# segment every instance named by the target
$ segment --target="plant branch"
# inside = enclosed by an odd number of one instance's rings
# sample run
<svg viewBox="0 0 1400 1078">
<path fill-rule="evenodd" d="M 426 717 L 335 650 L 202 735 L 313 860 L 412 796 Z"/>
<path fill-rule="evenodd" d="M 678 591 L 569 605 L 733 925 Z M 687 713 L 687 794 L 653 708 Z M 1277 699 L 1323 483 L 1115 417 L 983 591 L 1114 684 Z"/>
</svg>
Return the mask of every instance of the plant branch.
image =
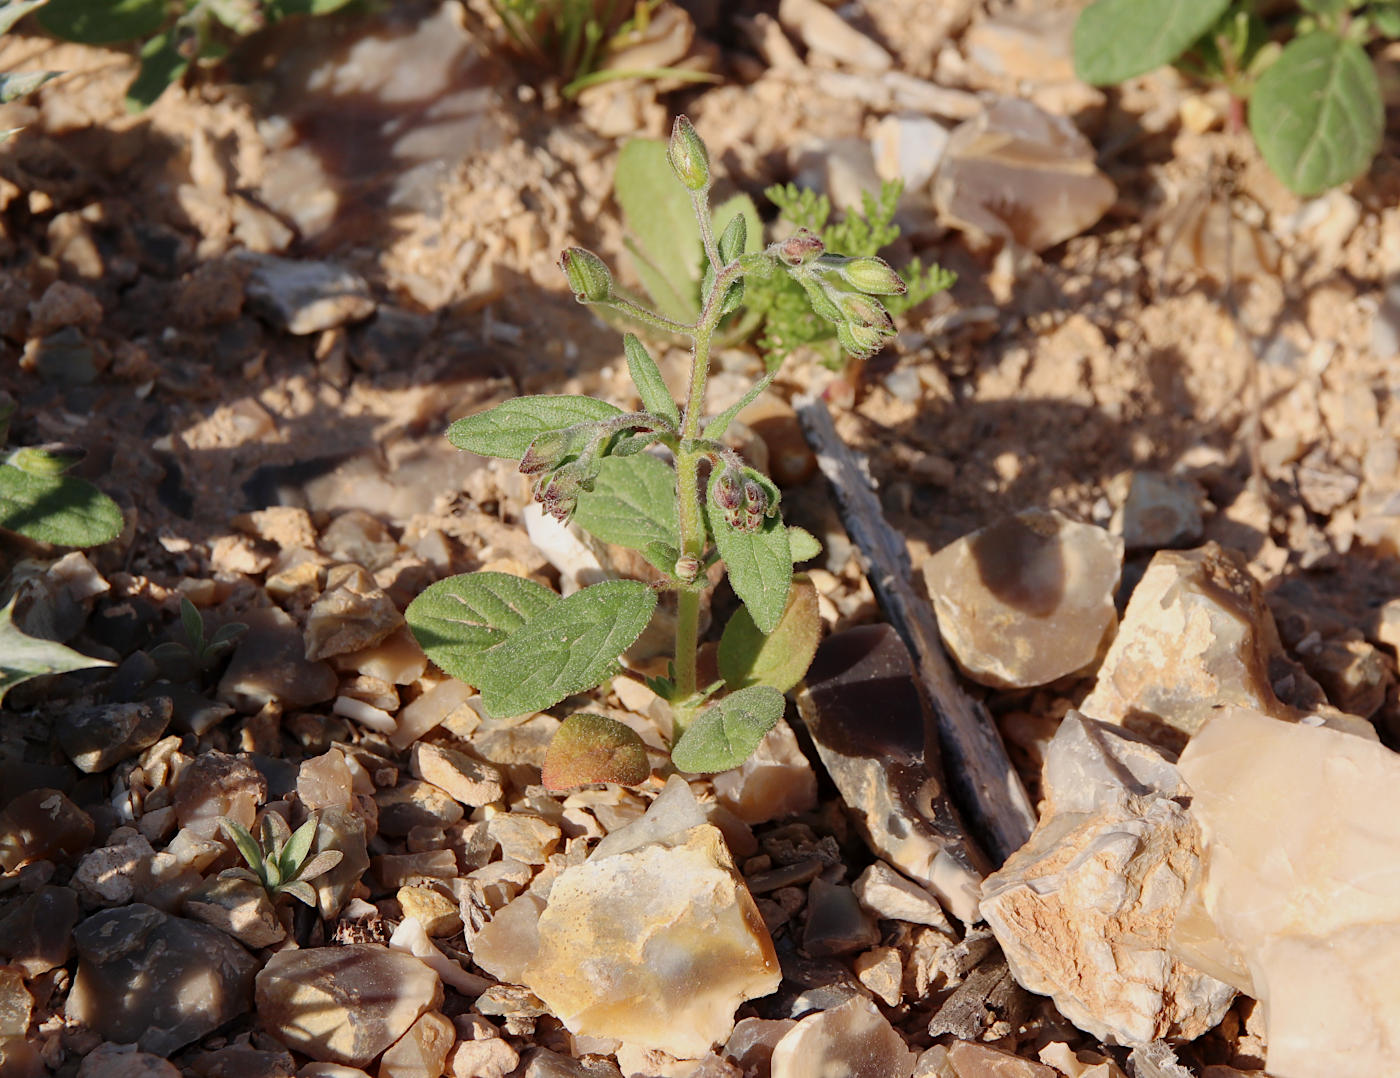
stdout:
<svg viewBox="0 0 1400 1078">
<path fill-rule="evenodd" d="M 599 305 L 610 307 L 639 323 L 667 333 L 687 335 L 693 334 L 697 327 L 676 321 L 651 311 L 632 301 L 615 295 Z"/>
</svg>

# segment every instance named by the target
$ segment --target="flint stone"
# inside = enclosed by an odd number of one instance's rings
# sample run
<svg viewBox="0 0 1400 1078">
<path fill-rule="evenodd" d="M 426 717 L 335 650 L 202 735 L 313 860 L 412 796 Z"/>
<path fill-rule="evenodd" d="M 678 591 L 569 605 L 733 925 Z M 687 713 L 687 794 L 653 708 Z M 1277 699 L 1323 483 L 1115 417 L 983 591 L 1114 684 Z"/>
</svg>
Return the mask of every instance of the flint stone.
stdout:
<svg viewBox="0 0 1400 1078">
<path fill-rule="evenodd" d="M 747 824 L 757 824 L 811 810 L 817 806 L 817 785 L 814 771 L 803 753 L 790 726 L 781 717 L 776 726 L 765 735 L 751 755 L 738 767 L 714 776 L 713 783 L 717 801 Z"/>
<path fill-rule="evenodd" d="M 815 0 L 780 0 L 778 17 L 783 26 L 795 33 L 809 49 L 856 68 L 872 72 L 885 72 L 894 65 L 893 58 L 882 46 L 857 30 L 830 8 Z"/>
<path fill-rule="evenodd" d="M 809 1015 L 799 1020 L 774 1047 L 771 1060 L 771 1078 L 809 1078 L 813 1075 L 841 1075 L 853 1078 L 908 1078 L 914 1068 L 915 1056 L 902 1037 L 869 1000 L 862 996 L 854 996 L 839 1006 Z"/>
<path fill-rule="evenodd" d="M 347 809 L 329 808 L 321 812 L 309 856 L 313 857 L 320 852 L 334 850 L 342 854 L 341 862 L 310 882 L 317 894 L 318 908 L 324 920 L 332 920 L 346 904 L 370 866 L 368 851 L 368 828 L 364 818 Z"/>
<path fill-rule="evenodd" d="M 184 910 L 187 916 L 216 928 L 254 950 L 272 945 L 285 938 L 286 933 L 264 888 L 257 883 L 239 878 L 216 878 L 208 881 L 185 900 Z"/>
<path fill-rule="evenodd" d="M 1053 1068 L 990 1046 L 962 1040 L 955 1040 L 947 1046 L 936 1045 L 927 1050 L 919 1057 L 913 1078 L 1057 1078 L 1059 1072 Z"/>
<path fill-rule="evenodd" d="M 264 1028 L 292 1049 L 318 1061 L 364 1066 L 404 1035 L 424 1013 L 442 1004 L 442 986 L 437 974 L 417 958 L 373 944 L 350 945 L 278 952 L 256 977 L 256 1009 Z"/>
<path fill-rule="evenodd" d="M 248 252 L 240 255 L 240 261 L 251 268 L 244 288 L 250 307 L 274 325 L 294 335 L 309 335 L 366 318 L 374 312 L 376 305 L 363 278 L 344 267 L 326 261 L 301 261 Z"/>
<path fill-rule="evenodd" d="M 453 749 L 431 743 L 419 742 L 413 746 L 410 757 L 410 766 L 414 776 L 444 791 L 457 801 L 468 807 L 479 807 L 500 799 L 504 794 L 503 776 L 496 766 L 475 759 Z"/>
<path fill-rule="evenodd" d="M 67 962 L 72 948 L 72 931 L 78 920 L 79 912 L 77 893 L 70 888 L 46 885 L 6 906 L 0 918 L 0 958 L 17 967 L 31 980 Z"/>
<path fill-rule="evenodd" d="M 934 184 L 935 203 L 941 215 L 956 226 L 1012 241 L 1039 253 L 1092 227 L 1117 198 L 1116 186 L 1096 167 L 1094 147 L 1067 118 L 1051 115 L 1028 101 L 1004 99 L 954 129 Z"/>
<path fill-rule="evenodd" d="M 170 697 L 161 696 L 144 702 L 100 705 L 96 707 L 63 709 L 55 724 L 55 737 L 60 747 L 78 769 L 89 774 L 102 771 L 150 746 L 160 739 L 174 714 Z"/>
<path fill-rule="evenodd" d="M 966 831 L 945 788 L 934 719 L 925 706 L 908 651 L 891 626 L 873 624 L 834 634 L 820 645 L 798 698 L 798 708 L 823 762 L 854 815 L 866 842 L 879 856 L 929 888 L 966 924 L 976 920 L 979 886 L 987 868 L 984 856 L 965 839 Z"/>
<path fill-rule="evenodd" d="M 1086 717 L 1121 725 L 1175 752 L 1222 706 L 1245 706 L 1279 719 L 1297 720 L 1302 712 L 1278 698 L 1274 685 L 1291 684 L 1293 701 L 1311 709 L 1324 700 L 1320 689 L 1298 665 L 1284 655 L 1275 624 L 1258 586 L 1239 555 L 1210 542 L 1191 552 L 1157 552 L 1132 593 L 1118 633 L 1100 667 L 1094 689 L 1080 707 Z"/>
<path fill-rule="evenodd" d="M 419 826 L 445 828 L 461 820 L 465 814 L 462 806 L 438 786 L 416 779 L 406 779 L 396 786 L 377 791 L 374 798 L 378 808 L 379 831 L 383 834 L 396 837 L 407 836 L 412 829 Z"/>
<path fill-rule="evenodd" d="M 132 829 L 119 829 L 109 836 L 109 845 L 90 850 L 80 860 L 70 881 L 88 905 L 120 906 L 129 903 L 139 893 L 143 894 L 153 885 L 152 872 L 155 853 L 149 841 Z"/>
<path fill-rule="evenodd" d="M 827 957 L 863 950 L 879 941 L 879 933 L 873 921 L 862 909 L 851 888 L 843 884 L 834 884 L 816 877 L 808 889 L 807 916 L 802 945 L 804 952 L 813 957 Z"/>
<path fill-rule="evenodd" d="M 881 919 L 902 921 L 932 927 L 953 938 L 956 934 L 943 909 L 931 893 L 924 887 L 904 877 L 883 861 L 875 861 L 854 881 L 853 890 L 861 905 L 874 916 Z"/>
<path fill-rule="evenodd" d="M 1400 958 L 1400 756 L 1378 743 L 1321 726 L 1286 723 L 1244 708 L 1225 708 L 1206 724 L 1184 751 L 1179 767 L 1192 795 L 1191 809 L 1205 838 L 1205 870 L 1198 898 L 1178 921 L 1174 944 L 1182 958 L 1225 979 L 1264 1004 L 1269 1073 L 1284 1078 L 1357 1078 L 1391 1072 L 1400 1053 L 1400 999 L 1395 990 Z"/>
<path fill-rule="evenodd" d="M 257 961 L 229 937 L 208 925 L 169 915 L 141 902 L 121 908 L 99 912 L 79 924 L 73 932 L 79 956 L 78 972 L 66 1005 L 67 1019 L 92 1029 L 110 1041 L 137 1044 L 142 1050 L 166 1057 L 248 1010 Z"/>
<path fill-rule="evenodd" d="M 325 590 L 308 612 L 305 634 L 305 657 L 312 661 L 359 651 L 378 643 L 404 624 L 402 616 L 389 595 L 376 585 L 368 571 L 356 564 L 336 565 L 329 571 Z"/>
<path fill-rule="evenodd" d="M 1030 840 L 984 883 L 981 913 L 995 933 L 1016 981 L 1027 990 L 1052 997 L 1062 1014 L 1078 1027 L 1110 1043 L 1140 1046 L 1166 1038 L 1192 1040 L 1218 1024 L 1234 997 L 1234 988 L 1172 957 L 1169 947 L 1171 932 L 1200 865 L 1200 835 L 1186 807 L 1188 793 L 1176 768 L 1156 749 L 1112 725 L 1090 721 L 1071 710 L 1050 744 L 1045 763 L 1046 810 Z"/>
<path fill-rule="evenodd" d="M 268 703 L 279 703 L 287 711 L 330 700 L 336 694 L 338 679 L 328 664 L 306 660 L 304 639 L 295 621 L 279 608 L 269 607 L 250 611 L 242 617 L 250 629 L 240 639 L 218 688 L 218 697 L 243 713 L 255 713 Z"/>
<path fill-rule="evenodd" d="M 200 755 L 184 770 L 174 787 L 174 804 L 180 826 L 207 839 L 221 835 L 219 819 L 226 815 L 251 831 L 255 821 L 258 806 L 267 800 L 268 789 L 266 780 L 249 758 L 211 750 Z"/>
<path fill-rule="evenodd" d="M 136 1046 L 102 1043 L 85 1056 L 77 1074 L 77 1078 L 180 1078 L 180 1071 L 174 1065 L 157 1055 L 136 1050 Z"/>
<path fill-rule="evenodd" d="M 1116 628 L 1115 592 L 1121 570 L 1123 542 L 1100 527 L 1075 522 L 1057 511 L 1027 510 L 958 539 L 925 561 L 924 576 L 937 614 L 940 632 L 949 650 L 967 676 L 980 683 L 999 688 L 1022 688 L 1044 685 L 1090 666 L 1100 655 Z"/>
<path fill-rule="evenodd" d="M 1155 472 L 1138 470 L 1131 473 L 1127 495 L 1116 518 L 1126 547 L 1130 550 L 1158 549 L 1185 546 L 1197 543 L 1202 539 L 1204 525 L 1201 504 L 1205 495 L 1198 483 L 1186 477 L 1165 475 Z"/>
<path fill-rule="evenodd" d="M 95 830 L 92 818 L 59 790 L 40 788 L 25 792 L 13 798 L 0 816 L 0 870 L 11 871 L 28 861 L 41 860 L 66 861 L 85 851 L 92 843 Z"/>
<path fill-rule="evenodd" d="M 717 828 L 704 823 L 663 841 L 652 842 L 564 869 L 555 879 L 535 930 L 539 950 L 525 963 L 520 978 L 573 1033 L 619 1039 L 637 1048 L 662 1050 L 680 1058 L 698 1058 L 732 1032 L 735 1009 L 744 1001 L 774 992 L 781 979 L 777 957 L 766 929 Z M 511 910 L 534 897 L 523 896 L 505 908 Z"/>
<path fill-rule="evenodd" d="M 456 1038 L 456 1032 L 452 1022 L 434 1009 L 422 1015 L 397 1042 L 384 1052 L 378 1071 L 378 1078 L 442 1078 L 446 1065 L 447 1056 Z"/>
</svg>

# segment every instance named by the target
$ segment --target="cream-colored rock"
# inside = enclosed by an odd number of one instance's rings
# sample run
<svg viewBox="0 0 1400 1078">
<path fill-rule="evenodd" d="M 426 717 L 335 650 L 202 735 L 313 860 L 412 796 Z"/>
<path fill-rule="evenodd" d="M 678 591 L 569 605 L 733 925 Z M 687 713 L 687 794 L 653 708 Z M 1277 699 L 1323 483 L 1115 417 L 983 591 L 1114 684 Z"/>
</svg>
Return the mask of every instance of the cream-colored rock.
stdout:
<svg viewBox="0 0 1400 1078">
<path fill-rule="evenodd" d="M 313 661 L 363 650 L 383 640 L 403 624 L 403 619 L 390 597 L 376 585 L 372 576 L 363 567 L 353 564 L 335 565 L 327 575 L 326 589 L 308 611 L 304 636 L 307 660 Z"/>
<path fill-rule="evenodd" d="M 984 883 L 981 911 L 998 938 L 1016 981 L 1029 990 L 1052 997 L 1062 1013 L 1078 1027 L 1112 1043 L 1143 1045 L 1166 1038 L 1194 1039 L 1219 1023 L 1234 996 L 1234 988 L 1172 957 L 1168 940 L 1199 865 L 1199 833 L 1186 807 L 1186 790 L 1176 769 L 1158 750 L 1109 724 L 1091 722 L 1071 710 L 1050 745 L 1045 766 L 1046 810 L 1030 840 Z"/>
<path fill-rule="evenodd" d="M 1214 971 L 1263 1003 L 1267 1019 L 1268 1071 L 1279 1078 L 1356 1078 L 1391 1073 L 1400 1054 L 1400 772 L 1400 756 L 1379 744 L 1319 726 L 1281 722 L 1243 708 L 1230 708 L 1209 721 L 1186 748 L 1179 766 L 1192 794 L 1191 810 L 1205 838 L 1205 870 L 1199 902 L 1174 941 L 1185 959 Z"/>
<path fill-rule="evenodd" d="M 996 687 L 1028 687 L 1046 684 L 1093 664 L 1113 635 L 1117 620 L 1113 597 L 1120 577 L 1123 541 L 1097 526 L 1075 522 L 1057 511 L 1027 510 L 958 539 L 928 559 L 923 570 L 944 640 L 959 665 L 973 680 Z"/>
<path fill-rule="evenodd" d="M 323 755 L 304 760 L 298 769 L 297 784 L 298 799 L 311 811 L 328 808 L 349 809 L 353 800 L 352 775 L 343 755 L 339 749 L 332 748 Z"/>
<path fill-rule="evenodd" d="M 430 886 L 401 886 L 396 895 L 405 916 L 415 918 L 421 923 L 428 936 L 451 936 L 462 930 L 462 921 L 457 903 Z"/>
<path fill-rule="evenodd" d="M 956 934 L 945 912 L 937 900 L 926 888 L 903 876 L 883 861 L 874 861 L 854 882 L 853 889 L 858 900 L 865 909 L 877 918 L 902 921 L 934 927 L 953 938 Z"/>
<path fill-rule="evenodd" d="M 889 1006 L 898 1006 L 902 998 L 903 965 L 898 949 L 886 946 L 878 946 L 857 956 L 852 963 L 852 970 L 863 985 Z"/>
<path fill-rule="evenodd" d="M 500 799 L 504 791 L 502 773 L 494 765 L 475 759 L 448 747 L 426 742 L 417 742 L 412 749 L 409 762 L 414 776 L 434 785 L 467 807 L 478 807 Z"/>
<path fill-rule="evenodd" d="M 378 1071 L 378 1078 L 442 1078 L 446 1065 L 446 1060 L 455 1040 L 456 1034 L 452 1022 L 438 1012 L 430 1010 L 419 1017 L 402 1037 L 384 1052 Z"/>
<path fill-rule="evenodd" d="M 315 1060 L 364 1066 L 405 1034 L 419 1017 L 442 1002 L 442 987 L 437 974 L 417 958 L 370 943 L 302 950 L 285 950 L 273 955 L 256 979 L 256 1009 L 262 1025 L 290 1048 Z"/>
<path fill-rule="evenodd" d="M 216 877 L 208 881 L 185 900 L 184 911 L 187 916 L 218 928 L 252 949 L 267 947 L 283 939 L 286 933 L 264 888 L 250 880 Z"/>
<path fill-rule="evenodd" d="M 458 719 L 458 736 L 468 736 L 480 723 L 480 716 L 471 705 L 480 699 L 472 687 L 455 679 L 449 679 L 430 688 L 416 699 L 402 708 L 398 716 L 398 726 L 388 740 L 396 749 L 406 749 L 422 736 L 452 718 Z"/>
<path fill-rule="evenodd" d="M 638 1047 L 662 1050 L 680 1058 L 696 1058 L 729 1035 L 739 1003 L 774 992 L 780 981 L 778 962 L 766 929 L 717 828 L 702 823 L 668 840 L 650 843 L 566 869 L 556 878 L 537 924 L 538 950 L 524 967 L 520 978 L 572 1032 L 614 1038 Z"/>
<path fill-rule="evenodd" d="M 841 1005 L 806 1016 L 784 1035 L 774 1048 L 771 1061 L 771 1078 L 811 1078 L 815 1075 L 840 1075 L 844 1078 L 910 1078 L 916 1057 L 900 1035 L 870 1001 L 861 996 L 854 996 Z"/>
<path fill-rule="evenodd" d="M 738 767 L 714 776 L 713 783 L 717 800 L 747 824 L 757 824 L 816 808 L 817 788 L 815 773 L 799 746 L 790 726 L 781 718 L 778 723 L 759 743 L 753 754 Z"/>
<path fill-rule="evenodd" d="M 913 1078 L 1057 1078 L 1057 1071 L 1051 1067 L 990 1046 L 962 1040 L 955 1040 L 947 1046 L 935 1045 L 920 1056 Z"/>
<path fill-rule="evenodd" d="M 1110 1058 L 1093 1051 L 1082 1049 L 1076 1052 L 1067 1042 L 1055 1041 L 1039 1049 L 1038 1056 L 1041 1062 L 1053 1067 L 1068 1078 L 1127 1078 L 1121 1068 Z"/>
</svg>

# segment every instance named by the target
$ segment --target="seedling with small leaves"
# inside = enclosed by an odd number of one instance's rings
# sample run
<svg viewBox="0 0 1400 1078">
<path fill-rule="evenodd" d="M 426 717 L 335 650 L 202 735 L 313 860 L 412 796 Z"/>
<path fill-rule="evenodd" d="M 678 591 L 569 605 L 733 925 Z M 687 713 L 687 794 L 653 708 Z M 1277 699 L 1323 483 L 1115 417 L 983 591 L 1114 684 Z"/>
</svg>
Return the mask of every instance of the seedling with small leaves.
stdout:
<svg viewBox="0 0 1400 1078">
<path fill-rule="evenodd" d="M 784 695 L 805 673 L 820 632 L 814 592 L 804 578 L 794 584 L 794 565 L 820 553 L 816 539 L 783 521 L 778 488 L 721 441 L 731 421 L 775 380 L 783 356 L 770 357 L 763 374 L 732 407 L 706 419 L 706 394 L 711 352 L 722 318 L 742 308 L 749 283 L 788 278 L 853 356 L 869 357 L 895 334 L 883 297 L 904 295 L 906 283 L 879 257 L 833 255 L 809 229 L 761 250 L 750 247 L 748 214 L 734 211 L 718 236 L 708 200 L 711 178 L 708 152 L 688 120 L 679 116 L 666 151 L 672 189 L 655 192 L 655 201 L 675 203 L 677 179 L 695 221 L 701 284 L 693 317 L 679 303 L 668 312 L 651 311 L 620 292 L 600 257 L 578 247 L 565 251 L 560 263 L 578 300 L 691 345 L 691 366 L 683 406 L 674 401 L 653 359 L 636 334 L 624 335 L 624 354 L 643 408 L 632 412 L 583 395 L 520 397 L 453 423 L 447 437 L 462 450 L 520 461 L 520 471 L 534 479 L 534 497 L 558 522 L 572 522 L 601 541 L 638 550 L 657 571 L 661 581 L 610 580 L 563 597 L 533 581 L 493 571 L 459 575 L 431 585 L 408 606 L 407 622 L 430 658 L 444 670 L 478 688 L 487 714 L 503 718 L 541 710 L 596 687 L 619 671 L 619 658 L 650 623 L 660 589 L 676 594 L 675 648 L 669 676 L 649 683 L 670 706 L 673 722 L 671 761 L 681 771 L 713 773 L 740 765 L 784 713 Z M 567 718 L 554 739 L 544 771 L 547 784 L 565 786 L 591 781 L 635 782 L 647 774 L 645 750 L 634 730 L 585 712 Z M 725 627 L 719 647 L 721 679 L 701 685 L 697 658 L 702 595 L 718 562 L 743 607 Z"/>
<path fill-rule="evenodd" d="M 1171 63 L 1193 76 L 1226 86 L 1234 104 L 1231 126 L 1242 127 L 1244 102 L 1248 102 L 1248 125 L 1263 159 L 1284 184 L 1299 195 L 1313 195 L 1350 180 L 1366 170 L 1380 148 L 1384 127 L 1384 106 L 1380 82 L 1365 48 L 1375 41 L 1400 38 L 1400 0 L 1301 0 L 1295 5 L 1264 4 L 1258 0 L 1098 0 L 1083 11 L 1074 30 L 1074 57 L 1077 74 L 1092 85 L 1112 85 Z"/>
<path fill-rule="evenodd" d="M 241 879 L 260 884 L 274 903 L 281 895 L 288 895 L 313 908 L 317 903 L 316 891 L 309 882 L 329 871 L 341 862 L 343 854 L 335 849 L 322 851 L 307 859 L 318 826 L 318 817 L 314 813 L 293 833 L 279 812 L 267 811 L 262 814 L 261 843 L 241 824 L 228 817 L 220 817 L 220 828 L 235 845 L 248 867 L 224 870 L 219 877 Z"/>
<path fill-rule="evenodd" d="M 207 639 L 202 614 L 186 596 L 180 596 L 180 619 L 182 638 L 161 643 L 151 650 L 150 656 L 167 676 L 174 676 L 182 679 L 195 677 L 213 668 L 247 630 L 248 626 L 240 622 L 228 622 L 221 626 Z"/>
</svg>

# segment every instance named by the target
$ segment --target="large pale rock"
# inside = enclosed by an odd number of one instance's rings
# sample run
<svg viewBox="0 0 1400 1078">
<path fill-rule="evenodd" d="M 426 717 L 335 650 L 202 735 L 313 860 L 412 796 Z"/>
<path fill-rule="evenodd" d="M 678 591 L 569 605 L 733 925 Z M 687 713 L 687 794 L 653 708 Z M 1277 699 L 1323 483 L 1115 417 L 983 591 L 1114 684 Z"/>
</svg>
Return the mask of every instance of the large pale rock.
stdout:
<svg viewBox="0 0 1400 1078">
<path fill-rule="evenodd" d="M 617 1038 L 642 1049 L 659 1049 L 681 1058 L 699 1057 L 731 1033 L 735 1009 L 744 1001 L 774 992 L 780 981 L 778 962 L 766 928 L 717 828 L 702 823 L 678 834 L 567 868 L 555 880 L 533 933 L 538 949 L 521 970 L 521 979 L 571 1031 L 584 1035 Z M 504 909 L 509 912 L 534 896 L 523 896 Z M 519 938 L 528 943 L 528 927 Z"/>
<path fill-rule="evenodd" d="M 797 1022 L 774 1047 L 771 1062 L 771 1078 L 810 1078 L 814 1075 L 840 1075 L 844 1078 L 909 1078 L 916 1058 L 901 1036 L 869 1000 L 862 996 L 854 996 L 839 1006 L 809 1015 Z"/>
<path fill-rule="evenodd" d="M 293 260 L 249 252 L 241 254 L 241 260 L 247 268 L 246 293 L 249 305 L 272 324 L 294 335 L 307 335 L 338 327 L 367 317 L 375 311 L 375 302 L 364 279 L 349 269 L 330 262 Z"/>
<path fill-rule="evenodd" d="M 1354 1078 L 1391 1073 L 1400 1054 L 1400 763 L 1400 756 L 1380 744 L 1324 727 L 1281 722 L 1244 708 L 1229 708 L 1215 716 L 1188 745 L 1179 765 L 1192 795 L 1191 809 L 1205 838 L 1205 870 L 1198 904 L 1184 916 L 1175 941 L 1182 956 L 1261 1000 L 1267 1017 L 1268 1071 L 1279 1078 Z"/>
<path fill-rule="evenodd" d="M 445 1069 L 447 1056 L 456 1038 L 455 1029 L 451 1021 L 436 1011 L 428 1011 L 421 1016 L 397 1042 L 384 1052 L 378 1071 L 378 1078 L 441 1078 Z"/>
<path fill-rule="evenodd" d="M 941 215 L 954 225 L 992 236 L 1011 240 L 1034 251 L 1043 251 L 1091 227 L 1117 198 L 1115 185 L 1096 167 L 1094 147 L 1067 118 L 1049 114 L 1028 101 L 1003 99 L 954 130 L 934 184 L 935 202 Z"/>
<path fill-rule="evenodd" d="M 1046 684 L 1091 665 L 1100 655 L 1117 626 L 1114 599 L 1122 564 L 1123 541 L 1100 527 L 1076 522 L 1056 511 L 1027 510 L 958 539 L 927 560 L 924 573 L 944 641 L 961 668 L 971 679 L 994 687 L 1021 688 Z"/>
<path fill-rule="evenodd" d="M 967 841 L 965 829 L 945 788 L 935 723 L 924 703 L 907 650 L 892 627 L 874 624 L 832 635 L 819 647 L 798 700 L 799 709 L 822 760 L 856 819 L 868 844 L 882 858 L 931 889 L 957 917 L 968 923 L 977 919 L 977 892 L 986 869 L 984 855 Z"/>
<path fill-rule="evenodd" d="M 370 943 L 302 950 L 285 950 L 273 955 L 256 979 L 256 1009 L 263 1027 L 294 1050 L 319 1061 L 364 1066 L 405 1034 L 423 1014 L 442 1003 L 442 986 L 437 974 L 417 958 Z"/>
<path fill-rule="evenodd" d="M 997 936 L 1016 980 L 1028 990 L 1052 997 L 1062 1013 L 1080 1028 L 1113 1044 L 1144 1045 L 1164 1038 L 1194 1039 L 1219 1023 L 1234 996 L 1234 988 L 1173 958 L 1169 950 L 1170 934 L 1199 866 L 1199 833 L 1187 809 L 1187 792 L 1177 769 L 1156 749 L 1109 724 L 1087 721 L 1071 710 L 1048 748 L 1045 770 L 1047 808 L 1030 840 L 984 886 L 981 912 Z"/>
<path fill-rule="evenodd" d="M 168 915 L 148 905 L 139 903 L 97 913 L 77 926 L 74 936 L 79 956 L 78 971 L 65 1007 L 68 1019 L 91 1028 L 110 1041 L 136 1044 L 144 1051 L 166 1056 L 202 1037 L 248 1009 L 256 960 L 229 937 L 208 925 Z"/>
<path fill-rule="evenodd" d="M 1293 698 L 1304 706 L 1321 702 L 1321 693 L 1303 670 L 1284 655 L 1273 618 L 1240 556 L 1212 542 L 1190 552 L 1157 552 L 1132 594 L 1118 632 L 1100 668 L 1095 687 L 1080 707 L 1085 716 L 1122 725 L 1175 752 L 1223 705 L 1246 706 L 1278 718 L 1297 719 L 1302 712 L 1279 699 L 1274 686 L 1290 685 Z"/>
</svg>

